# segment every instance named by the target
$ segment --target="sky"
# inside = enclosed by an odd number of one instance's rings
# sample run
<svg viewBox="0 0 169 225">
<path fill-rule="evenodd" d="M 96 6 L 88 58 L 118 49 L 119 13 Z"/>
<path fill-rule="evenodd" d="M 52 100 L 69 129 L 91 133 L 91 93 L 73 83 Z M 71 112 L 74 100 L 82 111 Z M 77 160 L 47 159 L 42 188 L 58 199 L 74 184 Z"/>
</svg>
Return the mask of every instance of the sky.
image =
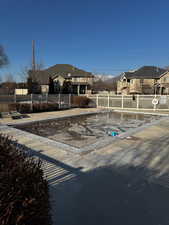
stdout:
<svg viewBox="0 0 169 225">
<path fill-rule="evenodd" d="M 13 74 L 18 81 L 21 74 L 25 67 L 31 66 L 32 44 L 32 40 L 35 40 L 36 46 L 36 63 L 43 63 L 45 68 L 57 64 L 71 64 L 77 67 L 94 73 L 111 74 L 116 75 L 124 71 L 135 69 L 144 65 L 151 65 L 163 67 L 169 65 L 169 1 L 165 0 L 158 1 L 152 0 L 0 0 L 0 45 L 4 46 L 5 51 L 9 58 L 10 63 L 5 69 L 0 69 L 0 73 L 2 77 L 9 73 Z"/>
</svg>

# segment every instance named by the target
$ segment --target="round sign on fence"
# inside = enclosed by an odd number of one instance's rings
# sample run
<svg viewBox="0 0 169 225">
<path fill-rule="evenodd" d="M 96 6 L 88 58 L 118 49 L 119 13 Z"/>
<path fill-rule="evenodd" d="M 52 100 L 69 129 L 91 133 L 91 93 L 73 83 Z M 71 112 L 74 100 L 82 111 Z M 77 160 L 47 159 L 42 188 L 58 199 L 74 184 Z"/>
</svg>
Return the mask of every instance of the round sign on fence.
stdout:
<svg viewBox="0 0 169 225">
<path fill-rule="evenodd" d="M 153 106 L 154 105 L 157 105 L 158 103 L 158 99 L 156 98 L 155 97 L 152 101 Z"/>
</svg>

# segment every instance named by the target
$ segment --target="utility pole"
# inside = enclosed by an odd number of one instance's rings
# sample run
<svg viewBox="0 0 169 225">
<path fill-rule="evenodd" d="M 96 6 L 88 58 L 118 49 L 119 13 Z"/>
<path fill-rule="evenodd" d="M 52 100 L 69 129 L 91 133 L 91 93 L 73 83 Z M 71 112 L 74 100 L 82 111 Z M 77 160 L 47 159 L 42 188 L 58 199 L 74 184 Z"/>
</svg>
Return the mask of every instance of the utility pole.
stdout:
<svg viewBox="0 0 169 225">
<path fill-rule="evenodd" d="M 35 71 L 36 70 L 35 57 L 35 42 L 36 41 L 32 40 L 32 70 Z"/>
</svg>

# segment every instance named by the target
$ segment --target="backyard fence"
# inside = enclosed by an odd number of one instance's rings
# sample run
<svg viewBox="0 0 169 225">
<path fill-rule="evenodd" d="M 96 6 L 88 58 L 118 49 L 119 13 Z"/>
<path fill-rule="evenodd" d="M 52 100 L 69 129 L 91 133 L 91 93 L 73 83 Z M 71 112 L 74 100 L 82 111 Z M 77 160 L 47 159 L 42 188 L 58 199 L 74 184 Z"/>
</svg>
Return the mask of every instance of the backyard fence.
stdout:
<svg viewBox="0 0 169 225">
<path fill-rule="evenodd" d="M 27 107 L 32 111 L 34 105 L 35 108 L 38 104 L 40 108 L 41 108 L 49 106 L 49 105 L 54 107 L 58 109 L 65 109 L 77 107 L 96 107 L 92 105 L 89 106 L 90 99 L 83 95 L 84 96 L 79 96 L 71 94 L 32 94 L 28 95 L 0 95 L 0 112 L 8 111 L 8 108 L 12 107 L 13 108 L 18 105 L 21 106 L 21 105 Z"/>
<path fill-rule="evenodd" d="M 169 110 L 169 95 L 124 95 L 106 95 L 108 96 L 102 95 L 90 95 L 92 96 L 88 96 L 96 105 L 97 107 L 110 108 L 132 109 L 143 110 Z"/>
<path fill-rule="evenodd" d="M 31 104 L 36 103 L 57 103 L 59 107 L 59 108 L 70 107 L 71 105 L 71 99 L 72 95 L 68 94 L 32 94 L 28 95 L 0 95 L 0 101 L 1 105 L 3 103 L 7 104 L 14 103 L 27 103 Z"/>
<path fill-rule="evenodd" d="M 122 109 L 153 110 L 169 110 L 169 95 L 87 95 L 88 98 L 93 102 L 93 106 L 101 107 L 106 108 Z M 0 104 L 21 103 L 26 103 L 30 104 L 37 103 L 56 103 L 58 104 L 58 108 L 62 109 L 65 108 L 69 108 L 80 105 L 81 107 L 84 102 L 82 100 L 80 104 L 77 98 L 83 97 L 81 96 L 78 97 L 71 94 L 31 94 L 29 95 L 0 95 Z M 157 104 L 152 104 L 155 103 Z"/>
</svg>

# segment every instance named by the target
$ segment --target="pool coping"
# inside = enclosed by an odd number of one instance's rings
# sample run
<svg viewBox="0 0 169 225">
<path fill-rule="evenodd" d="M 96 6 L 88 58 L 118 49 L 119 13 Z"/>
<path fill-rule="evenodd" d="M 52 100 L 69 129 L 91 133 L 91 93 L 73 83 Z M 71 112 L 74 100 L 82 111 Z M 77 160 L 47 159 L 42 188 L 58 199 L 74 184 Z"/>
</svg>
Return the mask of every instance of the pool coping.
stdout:
<svg viewBox="0 0 169 225">
<path fill-rule="evenodd" d="M 67 151 L 78 154 L 86 154 L 92 151 L 94 151 L 105 147 L 120 139 L 123 139 L 128 137 L 134 134 L 147 128 L 157 124 L 166 119 L 166 113 L 165 116 L 157 114 L 159 115 L 157 116 L 164 116 L 156 121 L 153 121 L 149 123 L 145 124 L 141 126 L 125 132 L 115 137 L 110 136 L 104 137 L 104 139 L 99 140 L 92 144 L 90 144 L 84 147 L 77 147 L 67 144 L 60 142 L 44 137 L 25 131 L 19 129 L 14 126 L 20 125 L 24 125 L 25 124 L 43 121 L 62 119 L 67 118 L 80 116 L 85 115 L 91 115 L 95 114 L 109 112 L 113 110 L 104 110 L 106 111 L 101 110 L 103 111 L 94 112 L 90 112 L 80 113 L 76 115 L 71 115 L 73 116 L 68 115 L 59 117 L 51 117 L 46 119 L 42 119 L 29 121 L 22 121 L 16 124 L 9 123 L 5 125 L 0 125 L 0 130 L 9 129 L 15 133 L 17 134 L 13 137 L 17 139 L 17 136 L 20 135 L 28 138 L 32 140 L 33 141 L 37 141 L 37 140 L 53 147 L 55 147 L 65 151 Z M 121 112 L 125 112 L 123 111 L 118 111 Z M 143 113 L 140 112 L 142 115 Z M 148 114 L 146 113 L 144 113 L 144 114 Z"/>
<path fill-rule="evenodd" d="M 31 123 L 38 122 L 53 120 L 56 119 L 54 120 L 64 119 L 72 117 L 83 116 L 88 115 L 92 115 L 96 114 L 110 112 L 114 110 L 109 109 L 111 110 L 101 110 L 93 112 L 84 112 L 77 114 L 70 115 L 60 116 L 51 116 L 47 118 L 35 119 L 34 119 L 30 121 L 17 121 L 17 123 L 8 122 L 4 125 L 11 126 L 29 124 Z"/>
<path fill-rule="evenodd" d="M 164 116 L 169 117 L 169 114 L 160 113 L 156 112 L 149 112 L 137 111 L 129 110 L 131 111 L 127 110 L 124 110 L 116 109 L 112 111 L 117 112 L 122 112 L 127 113 L 138 114 L 151 115 L 160 116 Z"/>
</svg>

